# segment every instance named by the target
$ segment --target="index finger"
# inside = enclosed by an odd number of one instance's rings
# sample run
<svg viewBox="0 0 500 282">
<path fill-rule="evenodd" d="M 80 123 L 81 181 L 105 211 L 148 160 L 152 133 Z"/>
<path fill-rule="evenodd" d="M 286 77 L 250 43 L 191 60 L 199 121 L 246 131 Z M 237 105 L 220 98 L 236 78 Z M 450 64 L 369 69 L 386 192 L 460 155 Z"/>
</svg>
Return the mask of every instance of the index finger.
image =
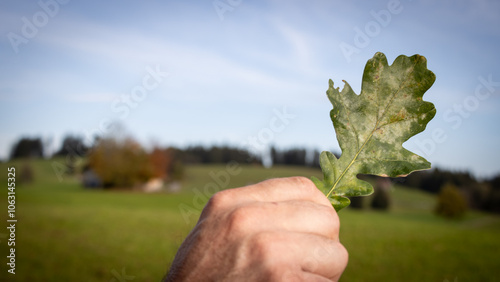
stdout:
<svg viewBox="0 0 500 282">
<path fill-rule="evenodd" d="M 250 201 L 269 202 L 276 202 L 298 200 L 302 200 L 309 201 L 325 205 L 331 207 L 331 204 L 319 189 L 317 189 L 313 182 L 307 178 L 303 177 L 291 177 L 287 178 L 277 178 L 271 179 L 255 184 L 239 188 L 221 191 L 224 193 L 230 198 L 233 204 L 243 204 Z"/>
</svg>

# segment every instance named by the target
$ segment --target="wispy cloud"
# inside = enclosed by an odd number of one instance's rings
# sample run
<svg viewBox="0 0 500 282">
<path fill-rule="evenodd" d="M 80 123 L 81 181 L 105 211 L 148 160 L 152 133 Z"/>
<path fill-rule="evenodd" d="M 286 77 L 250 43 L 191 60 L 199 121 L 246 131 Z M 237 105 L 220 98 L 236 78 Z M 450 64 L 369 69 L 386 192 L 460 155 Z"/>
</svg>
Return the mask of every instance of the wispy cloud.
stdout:
<svg viewBox="0 0 500 282">
<path fill-rule="evenodd" d="M 105 59 L 99 62 L 100 66 L 106 65 L 111 69 L 115 69 L 120 73 L 136 73 L 146 65 L 151 64 L 159 65 L 168 70 L 172 73 L 171 84 L 164 86 L 171 91 L 185 92 L 186 89 L 198 89 L 202 86 L 207 89 L 222 89 L 226 91 L 212 92 L 209 98 L 202 92 L 192 92 L 188 95 L 195 100 L 234 99 L 264 103 L 270 100 L 269 93 L 273 92 L 280 97 L 279 92 L 284 93 L 294 92 L 304 88 L 303 83 L 287 75 L 277 74 L 274 69 L 283 67 L 280 61 L 271 62 L 271 68 L 260 68 L 256 66 L 250 66 L 240 59 L 225 54 L 223 49 L 216 51 L 172 40 L 146 36 L 133 31 L 123 30 L 119 27 L 105 27 L 93 24 L 70 22 L 64 25 L 64 32 L 40 36 L 40 41 L 59 52 L 63 52 L 72 57 L 94 58 L 94 60 Z M 316 72 L 310 62 L 312 52 L 307 44 L 308 40 L 301 33 L 281 24 L 278 28 L 293 47 L 293 53 L 289 55 L 292 59 L 297 57 L 296 68 L 303 71 Z M 251 95 L 238 95 L 226 92 L 232 86 L 235 91 L 249 89 L 256 91 Z M 68 37 L 68 29 L 73 30 Z M 116 75 L 110 74 L 112 80 Z M 248 50 L 241 50 L 242 54 Z M 182 97 L 183 100 L 190 97 Z"/>
</svg>

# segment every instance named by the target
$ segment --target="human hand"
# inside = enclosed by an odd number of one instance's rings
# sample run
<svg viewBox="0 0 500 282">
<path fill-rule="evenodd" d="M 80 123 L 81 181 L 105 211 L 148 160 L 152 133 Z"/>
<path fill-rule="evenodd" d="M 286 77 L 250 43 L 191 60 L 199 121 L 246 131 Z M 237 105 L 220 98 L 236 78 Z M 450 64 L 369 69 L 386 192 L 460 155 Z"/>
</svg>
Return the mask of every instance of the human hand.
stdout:
<svg viewBox="0 0 500 282">
<path fill-rule="evenodd" d="M 309 179 L 301 177 L 271 179 L 254 185 L 221 191 L 212 196 L 202 212 L 199 221 L 180 247 L 165 281 L 337 281 L 346 267 L 348 259 L 347 251 L 339 241 L 339 219 L 334 209 L 326 198 Z"/>
</svg>

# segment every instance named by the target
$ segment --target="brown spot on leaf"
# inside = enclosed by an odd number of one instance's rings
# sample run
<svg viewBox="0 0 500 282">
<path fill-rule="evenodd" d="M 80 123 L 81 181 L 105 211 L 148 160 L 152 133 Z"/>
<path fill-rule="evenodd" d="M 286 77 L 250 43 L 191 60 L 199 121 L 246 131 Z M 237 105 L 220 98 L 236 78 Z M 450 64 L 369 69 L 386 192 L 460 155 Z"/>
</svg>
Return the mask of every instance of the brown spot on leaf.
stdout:
<svg viewBox="0 0 500 282">
<path fill-rule="evenodd" d="M 397 114 L 393 115 L 391 115 L 389 119 L 389 123 L 397 122 L 405 119 L 406 117 L 406 113 L 402 108 Z"/>
</svg>

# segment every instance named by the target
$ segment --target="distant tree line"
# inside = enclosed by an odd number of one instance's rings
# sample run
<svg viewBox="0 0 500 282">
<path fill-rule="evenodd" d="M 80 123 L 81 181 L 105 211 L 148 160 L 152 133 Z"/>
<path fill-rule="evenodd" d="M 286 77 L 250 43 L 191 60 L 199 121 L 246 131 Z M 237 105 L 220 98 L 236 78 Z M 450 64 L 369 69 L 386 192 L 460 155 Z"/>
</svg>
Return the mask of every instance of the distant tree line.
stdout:
<svg viewBox="0 0 500 282">
<path fill-rule="evenodd" d="M 148 152 L 133 140 L 124 143 L 125 157 L 113 155 L 111 147 L 119 147 L 118 143 L 97 139 L 92 146 L 86 145 L 82 137 L 68 135 L 64 139 L 60 148 L 52 156 L 65 157 L 66 162 L 65 166 L 65 173 L 75 173 L 77 159 L 86 161 L 91 160 L 92 152 L 101 152 L 102 156 L 98 158 L 94 156 L 94 167 L 97 159 L 101 161 L 101 166 L 105 160 L 119 159 L 120 163 L 133 163 L 141 176 L 119 185 L 128 185 L 155 176 L 165 177 L 166 175 L 179 177 L 182 165 L 187 164 L 198 164 L 225 163 L 233 161 L 243 164 L 262 164 L 262 156 L 253 153 L 247 149 L 228 146 L 203 146 L 199 145 L 182 148 L 171 147 L 165 148 L 155 148 L 152 152 Z M 489 179 L 479 181 L 467 171 L 459 172 L 436 168 L 428 171 L 415 172 L 404 178 L 396 178 L 392 180 L 408 187 L 417 188 L 428 192 L 437 194 L 447 185 L 451 185 L 457 188 L 464 197 L 471 208 L 500 213 L 500 174 Z M 319 167 L 319 160 L 320 152 L 316 150 L 308 150 L 304 148 L 279 149 L 273 146 L 268 152 L 273 165 L 289 165 Z M 44 147 L 41 138 L 29 138 L 25 137 L 16 142 L 12 148 L 10 154 L 10 159 L 29 158 L 40 158 L 44 156 Z M 137 167 L 139 160 L 147 160 L 148 164 L 142 170 Z M 122 174 L 130 169 L 122 167 Z"/>
<path fill-rule="evenodd" d="M 220 146 L 210 146 L 194 145 L 184 148 L 168 147 L 174 159 L 178 160 L 186 164 L 226 163 L 230 161 L 235 161 L 239 163 L 249 163 L 258 164 L 262 163 L 262 156 L 258 154 L 253 153 L 246 149 L 226 145 Z M 280 149 L 273 147 L 270 150 L 270 156 L 274 165 L 291 165 L 319 167 L 319 158 L 320 152 L 316 150 L 312 151 L 302 148 Z M 69 135 L 64 138 L 60 148 L 51 157 L 64 157 L 68 156 L 77 157 L 85 157 L 100 141 L 99 137 L 92 146 L 86 145 L 83 138 L 78 136 Z M 40 158 L 44 156 L 43 144 L 41 138 L 21 138 L 12 148 L 10 156 L 11 159 L 22 158 Z"/>
<path fill-rule="evenodd" d="M 199 145 L 194 146 L 190 146 L 184 149 L 173 147 L 168 148 L 173 153 L 174 159 L 178 160 L 185 164 L 199 164 L 222 163 L 226 163 L 233 161 L 244 164 L 260 164 L 262 160 L 260 156 L 251 153 L 245 149 L 228 146 L 213 146 L 207 147 Z"/>
<path fill-rule="evenodd" d="M 416 188 L 432 193 L 437 194 L 441 192 L 443 187 L 450 186 L 455 187 L 462 195 L 466 200 L 469 207 L 476 209 L 493 212 L 500 213 L 500 174 L 488 179 L 479 181 L 467 171 L 453 171 L 437 168 L 431 170 L 415 172 L 404 178 L 396 178 L 395 181 L 405 186 Z"/>
</svg>

